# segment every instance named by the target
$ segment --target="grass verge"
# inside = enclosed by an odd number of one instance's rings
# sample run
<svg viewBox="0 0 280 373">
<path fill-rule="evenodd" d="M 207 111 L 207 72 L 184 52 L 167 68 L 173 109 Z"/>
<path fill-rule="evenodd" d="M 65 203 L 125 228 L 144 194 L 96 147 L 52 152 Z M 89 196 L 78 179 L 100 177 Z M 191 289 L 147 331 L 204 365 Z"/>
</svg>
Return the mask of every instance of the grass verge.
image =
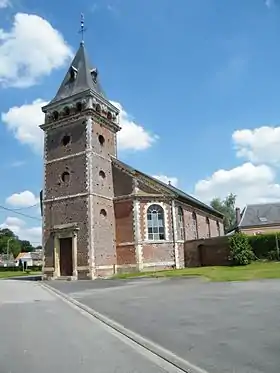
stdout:
<svg viewBox="0 0 280 373">
<path fill-rule="evenodd" d="M 14 277 L 28 276 L 37 275 L 41 275 L 41 272 L 35 272 L 37 271 L 30 272 L 12 271 L 2 271 L 4 272 L 0 272 L 0 279 Z"/>
<path fill-rule="evenodd" d="M 195 277 L 197 276 L 205 278 L 211 281 L 244 281 L 258 279 L 275 279 L 280 278 L 280 262 L 253 262 L 252 264 L 245 266 L 221 266 L 205 267 L 187 268 L 176 270 L 168 270 L 151 272 L 141 272 L 125 274 L 119 274 L 113 277 L 123 279 L 137 277 L 181 277 L 190 276 Z"/>
</svg>

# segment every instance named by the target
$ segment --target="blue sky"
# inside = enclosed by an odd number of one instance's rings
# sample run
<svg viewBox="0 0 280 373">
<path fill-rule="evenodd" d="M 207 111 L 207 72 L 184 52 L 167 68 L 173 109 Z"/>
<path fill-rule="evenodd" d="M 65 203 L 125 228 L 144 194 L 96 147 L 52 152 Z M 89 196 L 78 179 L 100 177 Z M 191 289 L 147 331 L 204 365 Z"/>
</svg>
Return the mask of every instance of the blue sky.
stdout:
<svg viewBox="0 0 280 373">
<path fill-rule="evenodd" d="M 279 93 L 280 73 L 280 1 L 274 0 L 152 0 L 81 0 L 70 5 L 67 1 L 19 0 L 0 0 L 0 114 L 1 164 L 0 205 L 37 217 L 39 207 L 25 209 L 38 202 L 38 193 L 42 186 L 41 134 L 37 127 L 41 119 L 39 107 L 54 96 L 80 40 L 78 32 L 80 13 L 84 12 L 86 25 L 85 44 L 92 63 L 98 67 L 102 85 L 108 97 L 122 107 L 123 134 L 119 138 L 119 156 L 122 160 L 147 173 L 173 182 L 186 191 L 206 201 L 217 196 L 224 197 L 230 192 L 236 193 L 241 207 L 247 203 L 277 200 L 280 196 L 278 172 L 280 157 L 280 130 L 278 126 L 280 115 L 280 97 Z M 25 218 L 12 212 L 0 210 L 0 225 L 12 227 L 18 234 L 34 241 L 40 240 L 40 221 Z"/>
</svg>

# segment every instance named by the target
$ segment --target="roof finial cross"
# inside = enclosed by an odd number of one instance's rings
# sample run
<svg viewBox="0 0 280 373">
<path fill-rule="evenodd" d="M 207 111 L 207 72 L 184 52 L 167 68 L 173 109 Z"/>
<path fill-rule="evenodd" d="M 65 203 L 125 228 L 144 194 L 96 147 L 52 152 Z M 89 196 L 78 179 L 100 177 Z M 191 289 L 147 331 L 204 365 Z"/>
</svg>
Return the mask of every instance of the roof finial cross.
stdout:
<svg viewBox="0 0 280 373">
<path fill-rule="evenodd" d="M 80 29 L 79 32 L 81 35 L 81 43 L 84 43 L 84 34 L 86 30 L 84 27 L 84 15 L 85 14 L 81 13 L 80 25 Z"/>
</svg>

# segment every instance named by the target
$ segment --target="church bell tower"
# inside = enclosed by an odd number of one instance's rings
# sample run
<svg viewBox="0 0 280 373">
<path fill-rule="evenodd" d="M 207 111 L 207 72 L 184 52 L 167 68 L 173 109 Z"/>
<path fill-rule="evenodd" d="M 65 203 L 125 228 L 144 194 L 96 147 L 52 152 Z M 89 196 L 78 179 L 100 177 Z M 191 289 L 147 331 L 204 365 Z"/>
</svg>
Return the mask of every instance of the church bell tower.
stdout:
<svg viewBox="0 0 280 373">
<path fill-rule="evenodd" d="M 44 168 L 43 213 L 44 278 L 94 279 L 98 276 L 112 275 L 116 260 L 114 207 L 113 202 L 112 157 L 116 157 L 116 134 L 120 129 L 118 122 L 118 110 L 105 96 L 101 88 L 97 69 L 90 65 L 83 42 L 82 41 L 77 52 L 56 95 L 51 102 L 42 109 L 45 114 L 45 123 L 40 126 L 44 132 Z"/>
</svg>

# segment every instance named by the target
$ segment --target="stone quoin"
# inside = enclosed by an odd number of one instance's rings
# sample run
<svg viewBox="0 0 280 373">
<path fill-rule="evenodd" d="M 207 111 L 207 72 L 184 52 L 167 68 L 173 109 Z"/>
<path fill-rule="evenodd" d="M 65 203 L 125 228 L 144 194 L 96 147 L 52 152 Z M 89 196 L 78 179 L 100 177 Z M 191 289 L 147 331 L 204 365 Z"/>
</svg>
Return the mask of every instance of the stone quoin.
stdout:
<svg viewBox="0 0 280 373">
<path fill-rule="evenodd" d="M 43 270 L 44 278 L 94 279 L 100 276 L 110 276 L 117 272 L 154 270 L 155 269 L 180 268 L 184 266 L 184 241 L 224 235 L 223 216 L 210 207 L 171 185 L 163 183 L 121 162 L 117 157 L 117 132 L 121 130 L 119 123 L 119 111 L 106 97 L 100 85 L 98 71 L 90 65 L 83 42 L 82 42 L 55 97 L 42 109 L 45 114 L 45 122 L 40 126 L 44 132 L 44 184 L 42 194 L 43 236 L 44 259 Z"/>
</svg>

